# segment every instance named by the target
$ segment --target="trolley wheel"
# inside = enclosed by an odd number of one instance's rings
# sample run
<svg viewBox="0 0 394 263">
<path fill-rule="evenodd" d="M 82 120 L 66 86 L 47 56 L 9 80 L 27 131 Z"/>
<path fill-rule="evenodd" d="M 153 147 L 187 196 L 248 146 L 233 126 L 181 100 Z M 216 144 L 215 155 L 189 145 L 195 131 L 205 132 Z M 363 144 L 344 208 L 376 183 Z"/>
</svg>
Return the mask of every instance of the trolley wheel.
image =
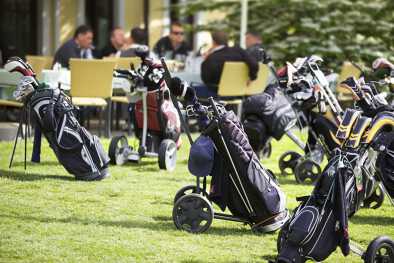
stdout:
<svg viewBox="0 0 394 263">
<path fill-rule="evenodd" d="M 270 142 L 264 146 L 261 152 L 261 155 L 263 159 L 267 159 L 270 158 L 270 157 L 272 153 L 272 146 Z"/>
<path fill-rule="evenodd" d="M 294 174 L 297 182 L 301 183 L 305 182 L 306 179 L 310 179 L 313 183 L 318 179 L 321 173 L 321 169 L 319 165 L 315 162 L 307 159 L 297 164 L 294 170 Z"/>
<path fill-rule="evenodd" d="M 176 154 L 177 150 L 176 143 L 172 140 L 168 139 L 164 139 L 160 144 L 159 150 L 158 153 L 158 159 L 159 167 L 160 169 L 164 169 L 168 171 L 172 171 L 175 169 L 176 163 Z"/>
<path fill-rule="evenodd" d="M 128 142 L 126 137 L 124 136 L 116 136 L 112 138 L 110 143 L 108 155 L 109 155 L 111 164 L 122 165 L 127 160 L 127 156 L 124 156 L 124 151 L 129 148 Z"/>
<path fill-rule="evenodd" d="M 208 200 L 204 197 L 199 194 L 191 193 L 193 194 L 188 194 L 180 198 L 175 204 L 173 210 L 173 220 L 175 225 L 177 229 L 184 230 L 191 233 L 201 233 L 207 230 L 210 226 L 213 220 L 214 216 L 213 208 Z"/>
<path fill-rule="evenodd" d="M 384 201 L 384 194 L 380 187 L 377 187 L 375 191 L 367 198 L 363 201 L 363 207 L 365 208 L 369 208 L 376 209 L 382 206 L 382 205 Z"/>
<path fill-rule="evenodd" d="M 188 194 L 194 193 L 195 194 L 200 194 L 202 190 L 200 187 L 200 192 L 197 191 L 197 186 L 195 185 L 187 185 L 178 190 L 174 198 L 174 199 L 173 203 L 175 204 L 180 198 Z M 207 194 L 205 191 L 201 193 L 203 194 L 202 195 L 206 197 L 208 196 L 208 192 Z"/>
<path fill-rule="evenodd" d="M 279 159 L 279 168 L 281 172 L 281 174 L 285 176 L 293 174 L 295 168 L 300 157 L 302 156 L 298 153 L 293 151 L 288 151 L 284 153 L 283 153 Z"/>
<path fill-rule="evenodd" d="M 375 238 L 369 245 L 363 257 L 365 263 L 389 263 L 393 262 L 394 256 L 394 241 L 388 237 L 386 236 L 380 236 L 376 238 Z"/>
</svg>

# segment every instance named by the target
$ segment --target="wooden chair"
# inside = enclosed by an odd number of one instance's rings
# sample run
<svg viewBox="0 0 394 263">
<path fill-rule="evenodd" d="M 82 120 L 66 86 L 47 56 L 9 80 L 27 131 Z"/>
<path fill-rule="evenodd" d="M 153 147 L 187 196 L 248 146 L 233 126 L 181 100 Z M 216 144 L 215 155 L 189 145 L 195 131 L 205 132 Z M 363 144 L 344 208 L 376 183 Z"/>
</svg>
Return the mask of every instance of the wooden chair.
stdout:
<svg viewBox="0 0 394 263">
<path fill-rule="evenodd" d="M 218 97 L 226 103 L 224 104 L 237 105 L 238 109 L 238 114 L 240 117 L 242 110 L 242 100 L 245 96 L 249 96 L 257 94 L 263 92 L 268 83 L 269 70 L 268 66 L 261 63 L 259 65 L 259 71 L 256 80 L 252 81 L 248 87 L 247 83 L 249 79 L 248 67 L 245 63 L 241 62 L 226 62 L 224 66 L 218 88 Z"/>
<path fill-rule="evenodd" d="M 27 55 L 26 57 L 26 61 L 30 64 L 35 72 L 36 72 L 37 76 L 38 79 L 41 80 L 41 74 L 42 70 L 47 69 L 51 69 L 52 67 L 53 61 L 53 57 L 51 56 L 43 56 Z"/>
<path fill-rule="evenodd" d="M 361 71 L 351 63 L 346 61 L 345 61 L 342 66 L 341 72 L 338 78 L 336 89 L 337 96 L 339 101 L 345 102 L 352 101 L 353 99 L 350 91 L 344 88 L 339 85 L 342 81 L 346 80 L 349 77 L 353 76 L 357 78 L 359 78 L 361 74 Z"/>
<path fill-rule="evenodd" d="M 105 136 L 110 138 L 111 109 L 112 83 L 113 69 L 115 68 L 116 62 L 108 60 L 92 60 L 70 59 L 71 81 L 71 86 L 70 93 L 73 103 L 78 106 L 90 106 L 102 109 L 106 108 Z M 101 125 L 101 117 L 99 120 Z"/>
</svg>

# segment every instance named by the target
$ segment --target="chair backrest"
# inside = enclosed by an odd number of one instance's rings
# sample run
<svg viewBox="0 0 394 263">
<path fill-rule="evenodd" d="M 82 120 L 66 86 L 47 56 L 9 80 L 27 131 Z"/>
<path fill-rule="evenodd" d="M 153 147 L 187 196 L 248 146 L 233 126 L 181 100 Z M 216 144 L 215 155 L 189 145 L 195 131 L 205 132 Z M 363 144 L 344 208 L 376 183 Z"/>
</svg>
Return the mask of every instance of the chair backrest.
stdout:
<svg viewBox="0 0 394 263">
<path fill-rule="evenodd" d="M 38 79 L 41 80 L 41 74 L 42 70 L 47 69 L 51 69 L 52 67 L 53 61 L 53 57 L 51 56 L 41 56 L 31 55 L 27 55 L 26 57 L 26 61 L 31 65 L 33 69 L 36 73 Z"/>
<path fill-rule="evenodd" d="M 113 69 L 115 68 L 116 62 L 111 60 L 102 60 L 70 59 L 71 81 L 71 87 L 70 92 L 71 96 L 76 97 L 89 97 L 110 98 L 112 95 L 112 89 Z"/>
<path fill-rule="evenodd" d="M 353 76 L 357 78 L 359 78 L 361 74 L 361 73 L 360 69 L 359 69 L 351 63 L 347 61 L 345 61 L 342 66 L 341 72 L 338 78 L 336 90 L 338 93 L 349 94 L 352 92 L 344 88 L 340 87 L 340 83 L 345 80 L 349 77 Z"/>
<path fill-rule="evenodd" d="M 224 65 L 218 88 L 218 95 L 222 97 L 235 97 L 251 95 L 260 93 L 266 88 L 268 78 L 269 70 L 267 66 L 263 64 L 259 63 L 259 70 L 258 74 L 257 79 L 247 86 L 247 81 L 249 80 L 248 67 L 245 63 L 241 62 L 226 62 Z"/>
<path fill-rule="evenodd" d="M 130 64 L 133 64 L 135 69 L 139 68 L 139 67 L 141 63 L 141 59 L 138 57 L 105 57 L 102 59 L 110 61 L 115 61 L 116 63 L 116 69 L 130 69 Z"/>
</svg>

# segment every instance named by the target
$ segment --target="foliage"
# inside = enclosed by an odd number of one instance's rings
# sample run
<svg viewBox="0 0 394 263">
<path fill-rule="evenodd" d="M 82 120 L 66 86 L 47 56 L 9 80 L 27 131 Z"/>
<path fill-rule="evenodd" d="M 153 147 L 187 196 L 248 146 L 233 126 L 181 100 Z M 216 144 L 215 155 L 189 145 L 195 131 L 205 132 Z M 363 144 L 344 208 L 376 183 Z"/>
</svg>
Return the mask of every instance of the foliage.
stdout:
<svg viewBox="0 0 394 263">
<path fill-rule="evenodd" d="M 394 1 L 390 0 L 260 0 L 249 0 L 248 29 L 257 32 L 261 32 L 264 44 L 275 60 L 282 64 L 286 61 L 292 61 L 297 57 L 314 54 L 321 55 L 333 68 L 338 68 L 344 60 L 351 60 L 357 62 L 365 62 L 368 66 L 376 57 L 383 56 L 394 60 L 394 40 L 392 36 L 394 32 Z M 176 6 L 182 14 L 194 14 L 199 11 L 206 11 L 219 10 L 227 13 L 226 20 L 214 21 L 202 27 L 196 28 L 198 30 L 215 27 L 219 25 L 229 32 L 234 40 L 238 40 L 240 24 L 240 1 L 228 0 L 221 1 L 209 0 L 200 0 L 196 1 L 190 1 L 186 4 Z"/>
</svg>

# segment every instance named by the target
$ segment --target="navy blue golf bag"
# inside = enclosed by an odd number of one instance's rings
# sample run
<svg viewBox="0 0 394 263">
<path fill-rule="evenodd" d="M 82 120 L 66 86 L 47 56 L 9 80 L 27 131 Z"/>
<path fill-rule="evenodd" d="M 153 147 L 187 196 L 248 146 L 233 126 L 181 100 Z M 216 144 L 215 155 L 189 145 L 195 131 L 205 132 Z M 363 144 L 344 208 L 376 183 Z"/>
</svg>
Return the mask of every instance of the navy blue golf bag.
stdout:
<svg viewBox="0 0 394 263">
<path fill-rule="evenodd" d="M 65 94 L 59 89 L 42 88 L 35 91 L 29 101 L 35 123 L 45 136 L 59 161 L 69 173 L 74 175 L 79 180 L 100 180 L 109 175 L 108 168 L 109 158 L 105 152 L 97 136 L 91 134 L 83 127 L 79 123 L 74 114 L 75 108 Z"/>
</svg>

